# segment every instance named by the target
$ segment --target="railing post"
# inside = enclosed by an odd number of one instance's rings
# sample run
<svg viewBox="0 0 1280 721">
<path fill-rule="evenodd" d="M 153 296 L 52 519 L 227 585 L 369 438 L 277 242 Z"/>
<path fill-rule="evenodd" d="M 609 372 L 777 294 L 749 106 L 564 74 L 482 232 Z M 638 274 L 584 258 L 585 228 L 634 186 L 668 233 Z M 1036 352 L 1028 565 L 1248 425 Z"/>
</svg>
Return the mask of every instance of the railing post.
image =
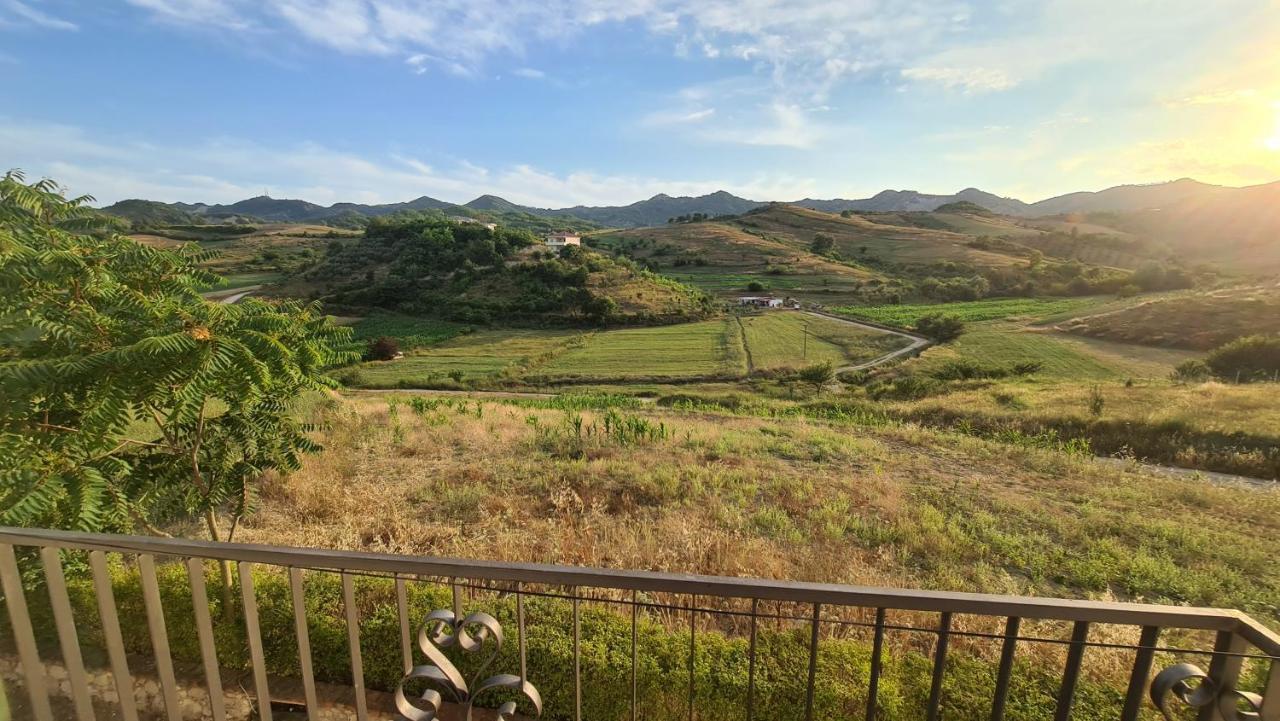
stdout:
<svg viewBox="0 0 1280 721">
<path fill-rule="evenodd" d="M 169 643 L 166 624 L 155 569 L 154 557 L 149 554 L 141 554 L 137 557 L 144 600 L 144 607 L 151 639 L 157 674 L 159 678 L 168 718 L 172 721 L 182 721 L 182 711 L 179 704 L 177 685 Z"/>
<path fill-rule="evenodd" d="M 9 613 L 9 617 L 29 698 L 36 721 L 52 721 L 53 717 L 45 677 L 45 668 L 39 657 L 20 576 L 12 545 L 0 545 L 0 577 Z"/>
<path fill-rule="evenodd" d="M 1236 688 L 1243 661 L 1240 655 L 1247 650 L 1246 642 L 1241 636 L 1230 631 L 1219 631 L 1216 637 L 1213 655 L 1208 672 L 1209 677 L 1219 692 L 1219 698 L 1224 698 L 1226 693 Z M 1197 716 L 1197 721 L 1215 721 L 1220 714 L 1218 703 L 1210 703 L 1201 707 Z"/>
<path fill-rule="evenodd" d="M 76 715 L 79 721 L 94 721 L 94 714 L 77 631 L 69 598 L 64 574 L 58 549 L 54 547 L 43 547 L 40 553 L 63 658 L 70 681 Z"/>
<path fill-rule="evenodd" d="M 1270 663 L 1266 681 L 1263 692 L 1263 699 L 1258 721 L 1280 721 L 1280 659 L 1273 659 Z"/>
<path fill-rule="evenodd" d="M 1077 621 L 1073 626 L 1072 636 L 1062 681 L 1059 692 L 1055 714 L 1055 721 L 1069 721 L 1074 700 L 1075 694 L 1089 630 L 1089 623 L 1084 621 Z"/>
<path fill-rule="evenodd" d="M 812 721 L 814 710 L 814 699 L 816 683 L 816 676 L 819 645 L 819 631 L 821 604 L 814 603 L 812 609 L 810 640 L 810 650 L 806 688 L 805 711 L 805 721 Z"/>
<path fill-rule="evenodd" d="M 991 717 L 991 721 L 999 721 L 1003 720 L 1016 652 L 1016 647 L 1022 618 L 1014 616 L 1008 618 L 1006 622 L 1000 662 L 994 694 Z"/>
<path fill-rule="evenodd" d="M 299 656 L 299 668 L 304 691 L 304 696 L 309 721 L 319 721 L 320 715 L 314 678 L 312 654 L 310 642 L 302 570 L 297 568 L 289 568 L 289 575 L 291 595 L 295 624 L 295 634 Z"/>
<path fill-rule="evenodd" d="M 252 573 L 253 564 L 241 561 L 236 565 L 241 586 L 241 592 L 246 634 L 253 668 L 255 691 L 259 717 L 263 721 L 272 721 L 271 704 L 257 606 Z"/>
<path fill-rule="evenodd" d="M 952 612 L 942 612 L 940 617 L 929 701 L 926 713 L 926 721 L 938 721 L 940 717 L 940 707 L 942 695 L 946 660 L 952 616 Z"/>
<path fill-rule="evenodd" d="M 138 721 L 138 715 L 132 680 L 125 652 L 114 596 L 111 578 L 104 551 L 96 550 L 90 552 L 90 561 L 99 613 L 113 678 L 116 687 L 120 712 L 124 721 Z"/>
<path fill-rule="evenodd" d="M 1123 709 L 1120 721 L 1137 721 L 1146 693 L 1155 652 L 1155 647 L 1158 642 L 1161 628 L 1153 626 L 1146 626 L 1142 629 Z"/>
<path fill-rule="evenodd" d="M 870 662 L 870 666 L 866 712 L 866 721 L 874 721 L 877 713 L 878 703 L 879 679 L 881 671 L 883 645 L 886 616 L 886 610 L 882 607 L 876 609 L 872 656 Z"/>
<path fill-rule="evenodd" d="M 225 721 L 225 704 L 208 601 L 204 562 L 198 558 L 188 558 L 186 562 L 193 605 L 193 609 L 208 692 L 208 700 L 212 721 Z"/>
</svg>

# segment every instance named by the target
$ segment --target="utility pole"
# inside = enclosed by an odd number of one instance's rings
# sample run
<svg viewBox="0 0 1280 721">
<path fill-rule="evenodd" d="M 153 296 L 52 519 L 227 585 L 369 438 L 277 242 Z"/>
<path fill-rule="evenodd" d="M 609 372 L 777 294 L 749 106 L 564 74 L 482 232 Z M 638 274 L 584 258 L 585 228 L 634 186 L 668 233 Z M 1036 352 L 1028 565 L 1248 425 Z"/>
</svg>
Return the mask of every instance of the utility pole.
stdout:
<svg viewBox="0 0 1280 721">
<path fill-rule="evenodd" d="M 807 320 L 803 322 L 803 332 L 802 355 L 802 360 L 807 360 L 807 335 L 808 337 L 807 329 L 808 325 Z"/>
</svg>

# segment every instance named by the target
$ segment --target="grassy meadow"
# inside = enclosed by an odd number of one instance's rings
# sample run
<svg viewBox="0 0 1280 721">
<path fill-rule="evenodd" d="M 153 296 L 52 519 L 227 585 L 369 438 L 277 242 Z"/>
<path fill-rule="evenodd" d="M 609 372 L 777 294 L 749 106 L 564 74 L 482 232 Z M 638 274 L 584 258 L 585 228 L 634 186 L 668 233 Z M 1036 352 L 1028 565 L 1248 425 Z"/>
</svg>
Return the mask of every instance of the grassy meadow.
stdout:
<svg viewBox="0 0 1280 721">
<path fill-rule="evenodd" d="M 967 323 L 993 320 L 1016 319 L 1027 319 L 1032 320 L 1061 313 L 1073 312 L 1100 304 L 1099 298 L 998 298 L 966 302 L 834 307 L 831 311 L 840 314 L 893 326 L 906 327 L 912 326 L 921 317 L 935 313 L 943 313 L 956 316 Z"/>
</svg>

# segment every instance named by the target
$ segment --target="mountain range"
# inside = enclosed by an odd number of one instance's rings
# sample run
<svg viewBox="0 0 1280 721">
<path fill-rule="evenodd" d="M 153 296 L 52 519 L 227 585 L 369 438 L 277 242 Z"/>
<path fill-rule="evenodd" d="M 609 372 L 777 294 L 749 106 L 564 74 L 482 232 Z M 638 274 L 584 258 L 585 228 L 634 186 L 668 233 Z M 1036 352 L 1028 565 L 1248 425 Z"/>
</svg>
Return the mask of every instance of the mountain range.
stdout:
<svg viewBox="0 0 1280 721">
<path fill-rule="evenodd" d="M 662 193 L 626 206 L 578 206 L 556 209 L 520 205 L 493 195 L 483 195 L 462 205 L 424 196 L 402 203 L 376 204 L 336 203 L 327 207 L 301 200 L 271 198 L 264 195 L 229 204 L 169 203 L 133 199 L 118 202 L 101 210 L 142 223 L 176 223 L 241 218 L 275 222 L 307 222 L 326 223 L 363 216 L 374 217 L 407 210 L 437 210 L 486 214 L 522 213 L 545 218 L 563 218 L 567 225 L 578 219 L 609 227 L 637 227 L 663 225 L 673 217 L 701 213 L 709 217 L 741 214 L 772 202 L 744 199 L 724 191 L 693 197 L 673 197 Z M 1154 212 L 1177 209 L 1188 204 L 1237 208 L 1258 201 L 1280 201 L 1280 182 L 1241 188 L 1205 184 L 1189 178 L 1164 183 L 1118 186 L 1096 192 L 1076 192 L 1030 203 L 969 187 L 951 195 L 926 194 L 911 190 L 886 190 L 866 199 L 803 199 L 789 203 L 835 214 L 842 211 L 885 212 L 931 211 L 947 203 L 971 202 L 998 214 L 1027 218 L 1090 212 Z"/>
</svg>

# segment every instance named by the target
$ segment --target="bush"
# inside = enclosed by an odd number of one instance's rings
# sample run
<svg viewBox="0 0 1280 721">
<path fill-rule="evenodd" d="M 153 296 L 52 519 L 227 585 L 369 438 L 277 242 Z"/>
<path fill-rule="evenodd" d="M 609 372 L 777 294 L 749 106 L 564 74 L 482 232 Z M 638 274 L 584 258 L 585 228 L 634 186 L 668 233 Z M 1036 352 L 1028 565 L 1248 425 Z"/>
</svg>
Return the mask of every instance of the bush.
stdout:
<svg viewBox="0 0 1280 721">
<path fill-rule="evenodd" d="M 870 378 L 870 372 L 862 368 L 862 370 L 854 370 L 842 371 L 836 375 L 837 380 L 848 385 L 864 385 Z"/>
<path fill-rule="evenodd" d="M 797 379 L 812 386 L 817 390 L 830 383 L 834 377 L 834 369 L 831 362 L 825 362 L 823 363 L 811 365 L 801 369 L 796 375 Z"/>
<path fill-rule="evenodd" d="M 1171 379 L 1177 382 L 1184 383 L 1197 383 L 1206 381 L 1212 376 L 1212 372 L 1210 368 L 1204 361 L 1197 359 L 1191 359 L 1177 365 L 1174 369 L 1171 375 Z"/>
<path fill-rule="evenodd" d="M 365 359 L 373 361 L 385 361 L 395 359 L 401 352 L 399 343 L 395 338 L 387 336 L 383 336 L 369 342 L 365 355 Z"/>
<path fill-rule="evenodd" d="M 1280 373 L 1280 336 L 1268 336 L 1257 335 L 1237 339 L 1212 351 L 1204 361 L 1215 376 L 1224 380 L 1246 382 L 1275 379 Z"/>
<path fill-rule="evenodd" d="M 934 313 L 921 317 L 916 321 L 915 330 L 920 333 L 939 342 L 945 342 L 959 337 L 964 331 L 964 322 L 958 317 L 953 315 L 940 313 Z"/>
<path fill-rule="evenodd" d="M 747 284 L 746 289 L 751 292 L 762 292 L 766 290 L 766 286 L 762 283 L 758 281 L 752 281 Z"/>
</svg>

